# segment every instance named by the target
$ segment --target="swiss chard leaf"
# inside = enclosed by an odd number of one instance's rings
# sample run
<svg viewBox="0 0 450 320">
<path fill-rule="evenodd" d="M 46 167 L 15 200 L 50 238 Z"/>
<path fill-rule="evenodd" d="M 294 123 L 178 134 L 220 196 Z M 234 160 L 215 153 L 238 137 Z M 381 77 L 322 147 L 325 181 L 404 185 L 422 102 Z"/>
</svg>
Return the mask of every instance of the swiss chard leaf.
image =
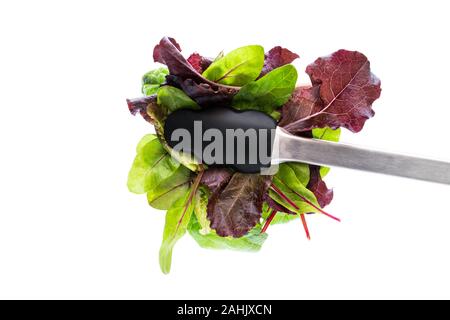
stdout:
<svg viewBox="0 0 450 320">
<path fill-rule="evenodd" d="M 189 188 L 189 185 L 192 179 L 191 171 L 183 166 L 179 166 L 173 173 L 153 186 L 148 188 L 147 196 L 148 202 L 151 206 L 157 209 L 166 210 L 170 208 L 180 197 L 182 197 Z"/>
<path fill-rule="evenodd" d="M 264 65 L 262 70 L 260 76 L 261 77 L 273 70 L 284 65 L 292 63 L 296 59 L 300 57 L 298 55 L 285 48 L 279 47 L 281 46 L 276 46 L 267 52 L 265 55 Z"/>
<path fill-rule="evenodd" d="M 288 101 L 295 87 L 297 79 L 297 72 L 294 66 L 290 65 L 286 65 L 275 69 L 268 73 L 260 79 L 251 82 L 242 87 L 233 99 L 233 107 L 240 110 L 244 110 L 251 109 L 261 111 L 270 114 L 276 109 Z"/>
<path fill-rule="evenodd" d="M 257 174 L 249 174 L 235 173 L 227 185 L 221 191 L 216 193 L 209 201 L 208 206 L 208 217 L 211 222 L 211 228 L 215 230 L 219 236 L 231 236 L 237 238 L 244 236 L 259 222 L 264 195 L 267 190 L 270 180 L 265 176 Z"/>
<path fill-rule="evenodd" d="M 317 209 L 313 207 L 303 200 L 301 197 L 305 198 L 310 202 L 319 207 L 319 205 L 315 196 L 304 184 L 305 179 L 304 174 L 306 169 L 296 171 L 290 163 L 284 165 L 280 165 L 279 170 L 273 179 L 273 184 L 287 196 L 298 208 L 298 209 L 294 207 L 277 193 L 272 190 L 271 189 L 269 194 L 272 199 L 291 211 L 301 214 L 312 212 L 317 212 Z M 296 174 L 300 173 L 300 175 Z"/>
<path fill-rule="evenodd" d="M 225 237 L 218 236 L 214 230 L 207 234 L 201 234 L 201 226 L 193 215 L 188 230 L 190 234 L 194 239 L 202 248 L 213 249 L 228 249 L 244 251 L 259 251 L 264 242 L 268 237 L 267 233 L 261 233 L 261 227 L 259 224 L 248 232 L 247 234 L 239 238 Z"/>
<path fill-rule="evenodd" d="M 186 191 L 184 195 L 177 200 L 166 213 L 166 217 L 162 243 L 160 248 L 159 257 L 160 265 L 162 272 L 166 274 L 170 272 L 173 248 L 176 243 L 186 232 L 193 210 L 193 205 L 192 201 L 189 201 L 190 192 Z"/>
<path fill-rule="evenodd" d="M 264 48 L 258 45 L 251 45 L 235 49 L 223 57 L 215 61 L 203 72 L 203 76 L 211 81 L 227 85 L 242 86 L 251 81 L 256 79 L 261 72 L 264 62 Z"/>
<path fill-rule="evenodd" d="M 296 212 L 287 213 L 283 211 L 275 209 L 274 207 L 269 205 L 268 203 L 264 203 L 263 205 L 262 216 L 265 220 L 269 217 L 273 210 L 277 212 L 275 216 L 272 220 L 270 224 L 272 225 L 275 224 L 280 224 L 289 222 L 294 219 L 298 218 L 298 216 Z M 272 201 L 276 204 L 277 204 L 274 200 L 270 200 Z"/>
<path fill-rule="evenodd" d="M 157 92 L 160 87 L 165 81 L 166 77 L 169 73 L 168 69 L 164 67 L 163 67 L 147 72 L 142 78 L 142 92 L 145 96 L 149 96 L 157 93 Z"/>
<path fill-rule="evenodd" d="M 317 59 L 315 62 L 307 67 L 306 71 L 310 76 L 313 86 L 311 90 L 311 100 L 315 102 L 311 112 L 308 116 L 297 119 L 285 126 L 285 129 L 295 134 L 303 131 L 307 131 L 316 128 L 329 127 L 333 128 L 344 127 L 354 132 L 359 132 L 363 127 L 366 120 L 375 114 L 371 107 L 373 102 L 380 96 L 381 91 L 379 79 L 370 71 L 370 64 L 367 58 L 362 54 L 355 51 L 339 50 L 331 55 Z"/>
<path fill-rule="evenodd" d="M 287 177 L 286 172 L 288 167 L 295 176 L 295 179 L 304 186 L 306 187 L 309 182 L 310 178 L 310 166 L 306 164 L 302 163 L 297 163 L 292 162 L 280 164 L 281 170 L 279 170 L 275 176 L 276 180 L 282 181 Z M 273 199 L 269 195 L 265 195 L 264 199 L 266 207 L 263 207 L 263 218 L 267 218 L 269 214 L 267 209 L 270 208 L 276 212 L 278 212 L 273 221 L 283 220 L 281 221 L 286 222 L 297 216 L 297 213 L 289 209 Z M 277 197 L 278 200 L 283 200 L 279 197 Z M 264 214 L 266 210 L 266 217 Z M 293 217 L 288 217 L 290 215 Z M 271 194 L 274 195 L 274 193 Z"/>
<path fill-rule="evenodd" d="M 274 211 L 277 212 L 282 212 L 288 214 L 296 215 L 297 213 L 294 212 L 284 207 L 277 202 L 272 199 L 269 195 L 270 194 L 267 194 L 264 196 L 264 200 L 263 209 L 265 204 L 266 205 Z"/>
</svg>

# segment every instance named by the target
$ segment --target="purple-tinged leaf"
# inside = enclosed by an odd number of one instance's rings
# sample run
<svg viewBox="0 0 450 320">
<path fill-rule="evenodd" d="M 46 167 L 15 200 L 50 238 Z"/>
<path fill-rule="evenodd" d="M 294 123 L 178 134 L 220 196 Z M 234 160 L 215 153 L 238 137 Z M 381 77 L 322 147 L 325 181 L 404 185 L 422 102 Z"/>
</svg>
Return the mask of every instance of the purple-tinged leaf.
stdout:
<svg viewBox="0 0 450 320">
<path fill-rule="evenodd" d="M 173 38 L 163 37 L 159 44 L 155 46 L 154 50 L 153 55 L 155 62 L 159 62 L 165 64 L 168 68 L 171 75 L 179 76 L 185 78 L 194 78 L 200 80 L 203 78 L 182 55 L 180 51 L 180 47 L 177 43 Z"/>
<path fill-rule="evenodd" d="M 153 124 L 154 122 L 154 118 L 153 120 L 147 112 L 147 108 L 151 108 L 157 110 L 158 110 L 156 95 L 152 95 L 150 96 L 146 96 L 133 99 L 126 99 L 129 110 L 132 115 L 136 115 L 139 112 L 142 117 L 147 121 Z"/>
<path fill-rule="evenodd" d="M 212 62 L 212 60 L 208 58 L 204 57 L 197 53 L 192 53 L 187 60 L 196 71 L 201 74 L 202 72 L 208 68 L 208 67 Z"/>
<path fill-rule="evenodd" d="M 264 66 L 259 77 L 263 76 L 272 70 L 281 66 L 292 63 L 296 59 L 300 56 L 296 54 L 287 49 L 280 46 L 276 46 L 270 50 L 265 54 Z"/>
<path fill-rule="evenodd" d="M 293 215 L 297 215 L 298 214 L 286 208 L 271 198 L 267 192 L 264 196 L 264 200 L 270 208 L 274 210 L 276 212 L 281 212 Z"/>
<path fill-rule="evenodd" d="M 223 237 L 230 236 L 237 238 L 246 235 L 258 222 L 261 217 L 261 213 L 264 195 L 267 191 L 270 181 L 270 177 L 264 176 L 257 174 L 249 174 L 235 173 L 227 185 L 219 192 L 214 196 L 210 198 L 208 205 L 208 217 L 211 222 L 211 228 L 215 230 L 218 235 Z"/>
<path fill-rule="evenodd" d="M 238 87 L 228 86 L 219 84 L 211 81 L 205 78 L 199 73 L 195 70 L 193 66 L 183 57 L 180 51 L 180 47 L 173 38 L 163 37 L 160 42 L 154 49 L 154 54 L 153 54 L 155 62 L 159 62 L 164 64 L 168 67 L 170 75 L 176 76 L 185 79 L 191 78 L 198 83 L 206 83 L 215 89 L 219 87 L 223 87 L 231 89 L 238 89 Z"/>
<path fill-rule="evenodd" d="M 216 86 L 212 87 L 209 83 L 197 83 L 191 79 L 186 79 L 184 80 L 178 77 L 173 76 L 169 75 L 167 78 L 167 82 L 180 88 L 192 99 L 197 102 L 200 106 L 205 107 L 216 106 L 230 106 L 233 99 L 238 90 L 229 87 L 221 86 Z"/>
<path fill-rule="evenodd" d="M 164 51 L 166 51 L 168 47 L 166 42 L 170 42 L 178 51 L 181 51 L 181 48 L 174 38 L 168 37 L 164 37 L 160 42 L 159 44 L 154 47 L 153 56 L 154 61 L 159 63 L 166 64 L 166 63 L 165 59 L 163 55 Z"/>
<path fill-rule="evenodd" d="M 319 87 L 302 86 L 295 88 L 295 89 L 291 97 L 281 109 L 281 118 L 278 124 L 279 126 L 284 127 L 291 123 L 299 120 L 309 116 L 315 112 L 319 112 L 322 107 L 322 102 L 319 97 Z"/>
<path fill-rule="evenodd" d="M 184 91 L 201 106 L 222 105 L 228 105 L 231 101 L 234 95 L 238 92 L 239 88 L 215 83 L 203 77 L 198 71 L 202 65 L 202 61 L 197 61 L 202 59 L 205 67 L 208 63 L 205 58 L 200 58 L 195 56 L 191 58 L 191 63 L 182 56 L 179 46 L 173 38 L 164 37 L 154 49 L 154 55 L 155 61 L 165 64 L 168 68 L 171 75 L 167 77 L 167 82 L 180 88 Z"/>
<path fill-rule="evenodd" d="M 204 171 L 202 178 L 200 183 L 208 187 L 211 193 L 215 193 L 222 189 L 225 185 L 231 178 L 233 173 L 230 169 L 224 168 L 209 168 Z"/>
<path fill-rule="evenodd" d="M 328 188 L 326 184 L 322 179 L 320 173 L 320 167 L 312 165 L 310 167 L 310 180 L 307 186 L 308 189 L 314 193 L 321 208 L 323 208 L 329 204 L 330 204 L 333 198 L 333 190 Z"/>
<path fill-rule="evenodd" d="M 354 132 L 358 132 L 363 128 L 365 121 L 374 115 L 371 104 L 381 95 L 380 80 L 370 71 L 370 63 L 364 55 L 355 51 L 339 50 L 331 55 L 317 59 L 314 63 L 308 66 L 306 70 L 311 79 L 313 87 L 310 91 L 309 101 L 313 103 L 310 115 L 297 119 L 286 125 L 285 129 L 294 134 L 316 128 L 322 128 L 326 126 L 333 128 L 344 127 Z"/>
</svg>

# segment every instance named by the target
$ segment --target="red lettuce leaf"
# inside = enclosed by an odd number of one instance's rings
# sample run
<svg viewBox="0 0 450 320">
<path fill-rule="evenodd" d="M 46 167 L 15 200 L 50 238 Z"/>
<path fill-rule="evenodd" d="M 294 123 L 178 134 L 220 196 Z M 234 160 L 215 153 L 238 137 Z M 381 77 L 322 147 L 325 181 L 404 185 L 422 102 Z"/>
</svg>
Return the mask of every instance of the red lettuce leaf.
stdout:
<svg viewBox="0 0 450 320">
<path fill-rule="evenodd" d="M 310 86 L 302 86 L 300 87 L 296 87 L 291 97 L 281 109 L 281 118 L 278 124 L 279 126 L 284 127 L 291 123 L 296 121 L 307 117 L 316 112 L 319 112 L 323 106 L 323 104 L 319 96 L 319 86 L 312 87 Z"/>
<path fill-rule="evenodd" d="M 296 59 L 300 56 L 296 54 L 287 49 L 280 46 L 277 46 L 265 53 L 265 59 L 263 68 L 259 77 L 261 77 L 274 69 L 293 62 Z"/>
<path fill-rule="evenodd" d="M 289 119 L 290 123 L 285 125 L 285 129 L 295 134 L 304 131 L 327 126 L 333 128 L 344 127 L 354 132 L 359 132 L 363 127 L 366 120 L 375 114 L 371 107 L 373 102 L 381 95 L 380 80 L 370 71 L 370 63 L 364 55 L 355 51 L 340 50 L 329 56 L 320 58 L 307 67 L 306 71 L 310 76 L 313 86 L 308 92 L 302 92 L 306 97 L 307 102 L 303 101 L 299 107 L 306 108 L 310 114 L 305 117 L 303 111 L 296 117 Z"/>
<path fill-rule="evenodd" d="M 208 58 L 206 58 L 197 53 L 194 53 L 190 55 L 187 60 L 196 71 L 201 74 L 202 72 L 208 68 L 208 67 L 212 62 L 212 60 Z"/>
<path fill-rule="evenodd" d="M 129 110 L 132 115 L 136 115 L 138 113 L 147 121 L 153 124 L 154 122 L 147 112 L 147 108 L 159 109 L 157 105 L 157 100 L 156 95 L 151 95 L 133 99 L 126 99 Z"/>
<path fill-rule="evenodd" d="M 157 46 L 155 46 L 153 55 L 156 62 L 164 63 L 168 68 L 170 74 L 168 77 L 167 82 L 180 88 L 184 91 L 201 106 L 206 106 L 215 105 L 219 102 L 224 105 L 230 102 L 239 89 L 238 87 L 222 85 L 211 81 L 203 77 L 197 70 L 198 66 L 193 67 L 197 62 L 198 57 L 191 58 L 193 64 L 189 63 L 182 55 L 180 51 L 180 47 L 173 38 L 164 37 Z"/>
<path fill-rule="evenodd" d="M 233 173 L 230 169 L 224 168 L 209 168 L 204 171 L 202 178 L 200 183 L 208 187 L 211 192 L 215 193 L 221 190 L 224 185 L 231 179 Z"/>
<path fill-rule="evenodd" d="M 307 186 L 308 189 L 314 193 L 321 208 L 323 208 L 329 204 L 330 204 L 333 198 L 333 190 L 328 188 L 326 184 L 322 179 L 320 173 L 320 166 L 310 165 L 310 180 Z"/>
<path fill-rule="evenodd" d="M 187 95 L 195 101 L 202 107 L 219 106 L 230 106 L 234 96 L 238 91 L 238 90 L 227 87 L 222 86 L 214 87 L 207 83 L 198 83 L 191 79 L 184 79 L 171 75 L 167 75 L 167 83 L 177 87 L 184 91 Z"/>
<path fill-rule="evenodd" d="M 165 37 L 161 39 L 159 44 L 154 47 L 153 55 L 154 61 L 164 64 L 168 67 L 170 74 L 184 77 L 188 77 L 197 78 L 201 76 L 192 66 L 181 54 L 181 49 L 178 43 L 172 38 Z"/>
<path fill-rule="evenodd" d="M 160 62 L 158 63 L 166 64 L 163 54 L 164 51 L 167 50 L 167 46 L 166 42 L 170 42 L 178 51 L 181 51 L 181 48 L 174 38 L 168 37 L 164 37 L 160 42 L 159 44 L 155 46 L 153 53 L 153 58 L 155 62 Z"/>
<path fill-rule="evenodd" d="M 238 238 L 243 236 L 249 232 L 260 220 L 264 194 L 266 193 L 270 182 L 270 177 L 257 174 L 249 174 L 235 173 L 229 182 L 225 187 L 210 198 L 208 204 L 208 218 L 211 222 L 211 228 L 215 230 L 219 236 L 225 237 L 230 236 Z"/>
</svg>

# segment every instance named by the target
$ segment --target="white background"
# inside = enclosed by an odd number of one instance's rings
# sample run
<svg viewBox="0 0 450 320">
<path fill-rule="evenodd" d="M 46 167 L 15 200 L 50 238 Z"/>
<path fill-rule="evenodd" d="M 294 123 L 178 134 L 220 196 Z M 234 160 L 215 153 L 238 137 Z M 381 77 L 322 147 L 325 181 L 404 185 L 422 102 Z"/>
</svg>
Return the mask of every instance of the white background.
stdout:
<svg viewBox="0 0 450 320">
<path fill-rule="evenodd" d="M 343 132 L 342 141 L 393 150 L 450 158 L 448 123 L 450 116 L 449 90 L 450 52 L 448 37 L 450 10 L 446 1 L 376 1 L 210 1 L 2 1 L 0 8 L 0 298 L 174 298 L 450 298 L 450 227 L 449 186 L 339 169 L 332 170 L 326 182 L 335 189 L 335 200 L 327 210 L 343 219 L 340 224 L 323 216 L 308 217 L 312 240 L 307 242 L 300 221 L 269 227 L 269 237 L 260 253 L 203 250 L 187 235 L 175 247 L 171 275 L 165 276 L 159 270 L 158 254 L 165 213 L 149 208 L 144 197 L 127 192 L 126 180 L 138 140 L 153 129 L 143 120 L 128 113 L 125 98 L 140 96 L 140 75 L 154 67 L 151 50 L 163 35 L 170 35 L 177 39 L 186 55 L 195 50 L 209 56 L 247 44 L 261 44 L 267 49 L 279 44 L 299 53 L 302 58 L 296 62 L 300 75 L 299 82 L 309 82 L 303 69 L 318 57 L 342 48 L 358 50 L 366 54 L 372 62 L 372 69 L 382 81 L 383 95 L 374 105 L 376 115 L 359 134 Z"/>
</svg>

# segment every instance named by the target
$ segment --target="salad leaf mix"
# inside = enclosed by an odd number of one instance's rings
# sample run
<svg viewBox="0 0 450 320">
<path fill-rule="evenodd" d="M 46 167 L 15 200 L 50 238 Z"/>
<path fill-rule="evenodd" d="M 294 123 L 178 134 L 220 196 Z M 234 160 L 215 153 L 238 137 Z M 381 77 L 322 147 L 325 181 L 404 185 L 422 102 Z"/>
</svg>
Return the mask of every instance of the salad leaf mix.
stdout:
<svg viewBox="0 0 450 320">
<path fill-rule="evenodd" d="M 225 106 L 241 110 L 256 110 L 266 113 L 278 121 L 278 125 L 295 135 L 311 138 L 338 141 L 342 127 L 357 133 L 363 128 L 365 121 L 374 115 L 371 104 L 381 95 L 380 81 L 370 70 L 370 63 L 363 54 L 355 51 L 340 50 L 328 56 L 319 58 L 305 69 L 311 80 L 311 85 L 296 87 L 298 75 L 296 69 L 291 63 L 300 56 L 279 45 L 266 52 L 260 45 L 243 46 L 226 54 L 222 52 L 212 59 L 193 52 L 187 59 L 181 53 L 181 46 L 172 38 L 164 37 L 154 48 L 153 59 L 164 66 L 148 72 L 142 77 L 142 97 L 127 100 L 130 112 L 134 115 L 139 113 L 145 120 L 154 125 L 156 133 L 144 136 L 138 144 L 134 161 L 128 177 L 128 188 L 132 193 L 146 194 L 150 207 L 167 211 L 160 253 L 160 265 L 163 272 L 169 273 L 174 245 L 184 234 L 189 233 L 201 247 L 208 248 L 258 251 L 267 238 L 266 231 L 270 224 L 283 223 L 300 218 L 308 238 L 310 237 L 306 221 L 306 214 L 317 213 L 339 220 L 323 210 L 333 199 L 333 192 L 323 180 L 330 168 L 298 163 L 283 163 L 275 175 L 244 174 L 225 168 L 208 168 L 191 156 L 171 149 L 164 139 L 164 121 L 170 113 L 183 108 L 198 109 Z"/>
</svg>

